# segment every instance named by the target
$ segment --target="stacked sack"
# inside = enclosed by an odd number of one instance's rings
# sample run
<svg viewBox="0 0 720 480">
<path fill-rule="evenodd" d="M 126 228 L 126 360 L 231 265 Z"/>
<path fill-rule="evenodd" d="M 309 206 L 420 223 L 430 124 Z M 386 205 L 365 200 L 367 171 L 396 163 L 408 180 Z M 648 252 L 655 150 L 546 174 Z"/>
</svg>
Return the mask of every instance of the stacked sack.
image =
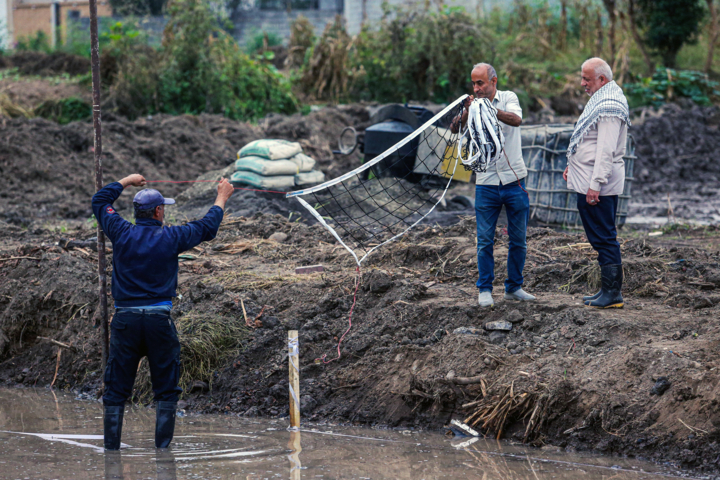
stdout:
<svg viewBox="0 0 720 480">
<path fill-rule="evenodd" d="M 313 169 L 316 161 L 303 153 L 299 143 L 282 140 L 263 139 L 251 142 L 238 151 L 238 158 L 235 163 L 236 171 L 231 177 L 231 182 L 266 189 L 290 189 L 296 186 L 305 186 L 322 183 L 325 178 L 323 173 Z"/>
</svg>

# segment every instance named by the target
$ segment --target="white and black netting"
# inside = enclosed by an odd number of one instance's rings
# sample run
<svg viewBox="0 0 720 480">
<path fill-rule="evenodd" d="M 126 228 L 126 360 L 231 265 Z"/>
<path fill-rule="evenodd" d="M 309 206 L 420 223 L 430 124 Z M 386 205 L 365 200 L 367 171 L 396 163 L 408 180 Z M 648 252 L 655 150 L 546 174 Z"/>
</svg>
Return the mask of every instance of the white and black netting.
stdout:
<svg viewBox="0 0 720 480">
<path fill-rule="evenodd" d="M 442 200 L 451 182 L 457 168 L 464 169 L 459 159 L 463 146 L 460 133 L 452 133 L 451 124 L 462 112 L 465 95 L 445 108 L 422 126 L 375 158 L 370 159 L 357 169 L 315 187 L 290 193 L 286 196 L 297 198 L 310 212 L 353 256 L 359 265 L 373 251 L 401 236 L 428 216 Z"/>
</svg>

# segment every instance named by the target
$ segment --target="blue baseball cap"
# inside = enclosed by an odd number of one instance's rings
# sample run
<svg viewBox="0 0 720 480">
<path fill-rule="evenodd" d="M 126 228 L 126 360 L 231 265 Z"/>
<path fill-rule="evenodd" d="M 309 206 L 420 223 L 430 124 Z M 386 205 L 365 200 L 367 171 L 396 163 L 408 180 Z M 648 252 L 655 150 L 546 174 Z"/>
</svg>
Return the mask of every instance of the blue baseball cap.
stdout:
<svg viewBox="0 0 720 480">
<path fill-rule="evenodd" d="M 161 205 L 171 205 L 176 203 L 174 199 L 168 198 L 164 198 L 160 193 L 160 192 L 154 189 L 143 189 L 135 195 L 133 202 L 136 209 L 143 210 L 151 209 Z"/>
</svg>

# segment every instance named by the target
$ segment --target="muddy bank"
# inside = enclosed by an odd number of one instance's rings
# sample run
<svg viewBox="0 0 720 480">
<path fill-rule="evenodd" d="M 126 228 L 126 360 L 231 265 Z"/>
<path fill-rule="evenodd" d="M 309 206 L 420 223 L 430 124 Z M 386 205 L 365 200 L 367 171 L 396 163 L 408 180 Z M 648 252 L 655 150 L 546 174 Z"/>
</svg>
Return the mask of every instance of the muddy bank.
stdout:
<svg viewBox="0 0 720 480">
<path fill-rule="evenodd" d="M 23 52 L 17 52 L 10 55 L 0 55 L 0 68 L 17 68 L 19 73 L 26 75 L 51 76 L 58 76 L 64 74 L 72 76 L 83 75 L 90 73 L 90 61 L 88 58 L 62 52 L 56 52 L 49 54 L 38 52 L 27 51 Z"/>
<path fill-rule="evenodd" d="M 717 317 L 720 309 L 720 257 L 716 230 L 679 231 L 674 237 L 623 237 L 627 304 L 624 310 L 596 312 L 582 308 L 579 296 L 596 288 L 598 274 L 591 251 L 579 245 L 585 237 L 544 229 L 530 230 L 526 283 L 539 302 L 523 305 L 497 300 L 494 310 L 476 308 L 474 222 L 470 217 L 451 227 L 422 227 L 371 256 L 364 268 L 351 328 L 341 347 L 342 358 L 325 365 L 314 359 L 337 357 L 337 342 L 348 326 L 348 313 L 353 302 L 354 261 L 321 227 L 294 218 L 260 215 L 227 218 L 216 240 L 198 249 L 180 266 L 180 298 L 173 313 L 181 333 L 188 320 L 219 318 L 242 324 L 240 343 L 209 376 L 186 382 L 185 407 L 193 411 L 279 417 L 287 415 L 287 329 L 300 330 L 301 400 L 304 418 L 364 424 L 440 428 L 452 418 L 464 419 L 496 407 L 505 409 L 505 421 L 475 425 L 491 436 L 502 426 L 502 437 L 565 449 L 642 457 L 718 473 L 720 422 L 717 406 L 720 390 Z M 7 385 L 49 386 L 59 364 L 55 387 L 80 391 L 94 398 L 100 386 L 98 330 L 93 327 L 96 298 L 94 255 L 84 249 L 65 250 L 53 244 L 61 238 L 91 236 L 91 229 L 71 231 L 25 230 L 4 224 L 0 241 L 0 328 L 4 331 L 0 380 Z M 498 228 L 496 295 L 501 293 L 508 237 Z M 512 322 L 510 333 L 484 331 L 484 325 L 492 320 Z M 295 266 L 324 264 L 325 273 L 295 275 Z M 658 396 L 650 393 L 659 378 L 666 377 L 671 387 Z M 41 337 L 54 339 L 71 346 L 57 356 L 58 347 Z M 526 438 L 528 422 L 536 406 L 535 426 Z M 268 238 L 277 232 L 287 235 L 280 243 Z M 464 385 L 459 376 L 478 382 Z"/>
<path fill-rule="evenodd" d="M 720 148 L 720 107 L 695 107 L 683 109 L 674 103 L 662 107 L 660 111 L 646 111 L 636 117 L 631 132 L 635 139 L 638 159 L 635 165 L 636 180 L 633 184 L 633 202 L 631 214 L 649 217 L 668 217 L 670 213 L 682 220 L 690 220 L 705 223 L 720 223 L 720 164 L 717 160 L 717 153 Z"/>
</svg>

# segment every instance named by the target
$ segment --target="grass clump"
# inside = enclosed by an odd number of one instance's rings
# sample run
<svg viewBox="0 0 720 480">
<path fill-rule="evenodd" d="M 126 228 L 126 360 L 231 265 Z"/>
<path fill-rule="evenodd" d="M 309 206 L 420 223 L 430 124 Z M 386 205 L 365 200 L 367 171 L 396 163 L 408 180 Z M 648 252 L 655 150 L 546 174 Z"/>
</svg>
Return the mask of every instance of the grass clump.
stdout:
<svg viewBox="0 0 720 480">
<path fill-rule="evenodd" d="M 52 120 L 61 125 L 64 125 L 74 121 L 82 121 L 91 118 L 92 114 L 92 106 L 79 98 L 72 97 L 56 100 L 48 100 L 43 102 L 34 109 L 34 115 Z"/>
<path fill-rule="evenodd" d="M 205 314 L 192 311 L 176 319 L 176 326 L 181 347 L 181 361 L 179 385 L 186 394 L 194 381 L 202 381 L 212 387 L 213 373 L 224 365 L 239 352 L 243 341 L 249 334 L 249 330 L 242 317 Z M 145 358 L 141 365 L 132 398 L 133 402 L 146 403 L 152 399 L 152 388 L 148 363 Z"/>
</svg>

